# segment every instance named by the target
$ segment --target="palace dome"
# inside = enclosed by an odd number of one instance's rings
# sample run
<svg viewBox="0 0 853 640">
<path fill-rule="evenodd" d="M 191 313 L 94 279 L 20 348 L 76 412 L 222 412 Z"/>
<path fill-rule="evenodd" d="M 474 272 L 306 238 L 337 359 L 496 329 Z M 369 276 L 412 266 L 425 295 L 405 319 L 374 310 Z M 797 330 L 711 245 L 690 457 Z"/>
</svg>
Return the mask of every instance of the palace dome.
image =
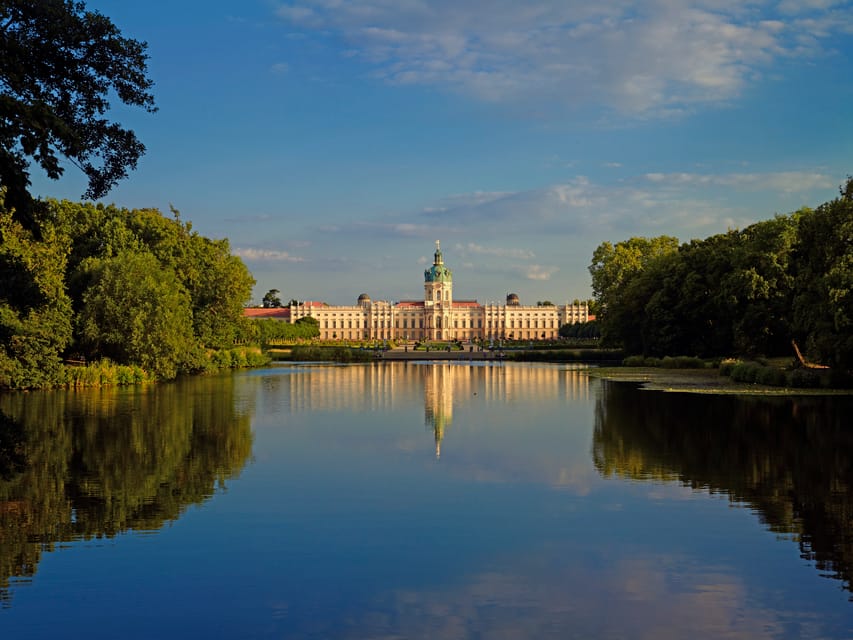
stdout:
<svg viewBox="0 0 853 640">
<path fill-rule="evenodd" d="M 506 298 L 506 302 L 507 306 L 520 306 L 520 301 L 518 295 L 514 293 L 509 293 Z"/>
<path fill-rule="evenodd" d="M 436 282 L 445 283 L 452 282 L 452 271 L 443 264 L 443 256 L 438 240 L 436 243 L 436 250 L 434 256 L 434 263 L 430 268 L 425 270 L 424 275 L 426 283 Z"/>
</svg>

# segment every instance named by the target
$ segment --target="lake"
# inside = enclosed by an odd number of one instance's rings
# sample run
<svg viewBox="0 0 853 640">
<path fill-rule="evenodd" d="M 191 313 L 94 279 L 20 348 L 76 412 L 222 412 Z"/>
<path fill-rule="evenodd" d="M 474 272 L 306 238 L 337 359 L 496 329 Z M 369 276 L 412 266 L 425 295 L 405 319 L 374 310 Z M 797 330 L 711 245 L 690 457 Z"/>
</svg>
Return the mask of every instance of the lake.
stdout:
<svg viewBox="0 0 853 640">
<path fill-rule="evenodd" d="M 657 392 L 589 377 L 584 366 L 479 363 L 403 362 L 344 366 L 290 364 L 146 387 L 0 395 L 0 636 L 5 639 L 70 637 L 75 638 L 853 638 L 853 398 L 840 396 L 746 397 Z"/>
</svg>

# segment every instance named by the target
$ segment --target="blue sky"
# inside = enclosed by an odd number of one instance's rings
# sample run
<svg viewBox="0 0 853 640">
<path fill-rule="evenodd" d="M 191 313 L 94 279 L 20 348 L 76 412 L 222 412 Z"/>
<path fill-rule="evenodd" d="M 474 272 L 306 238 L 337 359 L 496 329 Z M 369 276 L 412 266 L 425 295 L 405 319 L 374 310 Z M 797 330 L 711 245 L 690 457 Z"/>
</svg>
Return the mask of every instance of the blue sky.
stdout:
<svg viewBox="0 0 853 640">
<path fill-rule="evenodd" d="M 147 41 L 158 114 L 115 108 L 115 117 L 135 130 L 149 149 L 136 170 L 104 199 L 122 206 L 168 208 L 171 202 L 204 236 L 227 237 L 257 279 L 255 303 L 272 287 L 284 297 L 351 305 L 362 291 L 377 299 L 421 298 L 423 271 L 439 239 L 448 265 L 454 270 L 454 297 L 490 301 L 518 292 L 523 304 L 546 299 L 558 302 L 590 296 L 588 267 L 594 248 L 603 241 L 668 234 L 687 241 L 830 200 L 853 166 L 853 2 L 826 0 L 664 0 L 647 2 L 568 0 L 321 0 L 161 1 L 88 0 L 87 6 L 108 15 L 127 36 Z M 44 196 L 79 199 L 86 184 L 73 166 L 58 183 L 33 173 L 34 191 Z"/>
</svg>

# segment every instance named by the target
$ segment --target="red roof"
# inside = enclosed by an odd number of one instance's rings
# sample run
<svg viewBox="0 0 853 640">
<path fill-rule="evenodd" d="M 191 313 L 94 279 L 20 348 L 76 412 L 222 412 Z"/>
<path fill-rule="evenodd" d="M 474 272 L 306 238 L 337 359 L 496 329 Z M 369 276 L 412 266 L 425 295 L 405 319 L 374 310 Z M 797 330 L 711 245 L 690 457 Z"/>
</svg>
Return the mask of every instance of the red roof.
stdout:
<svg viewBox="0 0 853 640">
<path fill-rule="evenodd" d="M 395 305 L 398 307 L 423 307 L 425 302 L 421 301 L 405 300 L 407 301 L 400 301 Z"/>
<path fill-rule="evenodd" d="M 290 309 L 286 307 L 282 307 L 280 308 L 244 308 L 244 317 L 252 319 L 262 319 L 266 318 L 281 319 L 289 319 L 290 315 Z"/>
<path fill-rule="evenodd" d="M 453 300 L 453 307 L 475 308 L 481 306 L 476 300 Z"/>
</svg>

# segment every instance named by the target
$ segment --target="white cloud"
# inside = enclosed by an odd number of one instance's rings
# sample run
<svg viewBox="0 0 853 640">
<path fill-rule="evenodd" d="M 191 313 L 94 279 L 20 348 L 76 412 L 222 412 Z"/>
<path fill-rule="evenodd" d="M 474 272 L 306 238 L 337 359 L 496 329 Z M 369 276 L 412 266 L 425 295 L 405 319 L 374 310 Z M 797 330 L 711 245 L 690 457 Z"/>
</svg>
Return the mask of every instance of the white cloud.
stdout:
<svg viewBox="0 0 853 640">
<path fill-rule="evenodd" d="M 256 262 L 289 262 L 291 263 L 304 262 L 304 258 L 294 256 L 285 251 L 263 249 L 251 248 L 234 248 L 233 254 L 244 259 Z"/>
<path fill-rule="evenodd" d="M 822 173 L 814 172 L 790 171 L 788 172 L 749 173 L 713 174 L 675 173 L 666 174 L 662 173 L 649 173 L 644 176 L 651 183 L 693 187 L 722 186 L 742 190 L 765 190 L 780 191 L 786 193 L 800 193 L 818 189 L 825 189 L 833 187 L 836 183 L 835 179 Z"/>
<path fill-rule="evenodd" d="M 320 225 L 317 230 L 327 234 L 368 235 L 374 238 L 431 238 L 436 235 L 448 235 L 459 231 L 451 226 L 437 226 L 433 224 L 425 224 L 419 221 L 413 222 L 395 219 L 394 221 L 381 220 L 377 221 L 358 221 L 337 225 Z"/>
<path fill-rule="evenodd" d="M 649 173 L 612 184 L 594 182 L 582 176 L 543 188 L 509 193 L 482 199 L 457 194 L 453 199 L 459 206 L 444 205 L 441 209 L 419 215 L 438 228 L 455 229 L 454 236 L 476 228 L 479 239 L 489 240 L 510 235 L 528 242 L 541 242 L 544 237 L 574 242 L 578 238 L 604 238 L 617 234 L 621 236 L 666 234 L 688 237 L 702 237 L 770 217 L 776 212 L 792 211 L 804 205 L 815 206 L 832 196 L 841 179 L 818 171 L 780 171 L 782 172 L 710 174 L 690 173 Z M 487 243 L 457 242 L 456 249 L 475 254 L 528 260 L 535 257 L 520 250 L 501 249 Z"/>
<path fill-rule="evenodd" d="M 551 276 L 555 274 L 559 269 L 559 267 L 539 265 L 530 265 L 524 269 L 524 274 L 527 279 L 538 281 L 545 281 L 550 280 Z"/>
<path fill-rule="evenodd" d="M 344 41 L 350 52 L 372 66 L 374 76 L 392 84 L 430 85 L 473 96 L 477 99 L 507 104 L 554 105 L 555 110 L 591 104 L 606 106 L 618 113 L 637 116 L 678 114 L 698 104 L 731 100 L 764 73 L 792 56 L 819 55 L 828 38 L 849 30 L 852 21 L 850 4 L 823 0 L 783 0 L 778 11 L 771 0 L 652 0 L 640 3 L 623 0 L 593 3 L 583 0 L 446 0 L 395 2 L 384 0 L 294 0 L 280 7 L 277 15 L 299 28 L 332 34 Z"/>
<path fill-rule="evenodd" d="M 534 258 L 535 254 L 531 251 L 523 249 L 513 248 L 487 247 L 471 242 L 464 244 L 456 244 L 455 249 L 458 253 L 467 254 L 485 255 L 506 258 L 525 260 Z"/>
</svg>

